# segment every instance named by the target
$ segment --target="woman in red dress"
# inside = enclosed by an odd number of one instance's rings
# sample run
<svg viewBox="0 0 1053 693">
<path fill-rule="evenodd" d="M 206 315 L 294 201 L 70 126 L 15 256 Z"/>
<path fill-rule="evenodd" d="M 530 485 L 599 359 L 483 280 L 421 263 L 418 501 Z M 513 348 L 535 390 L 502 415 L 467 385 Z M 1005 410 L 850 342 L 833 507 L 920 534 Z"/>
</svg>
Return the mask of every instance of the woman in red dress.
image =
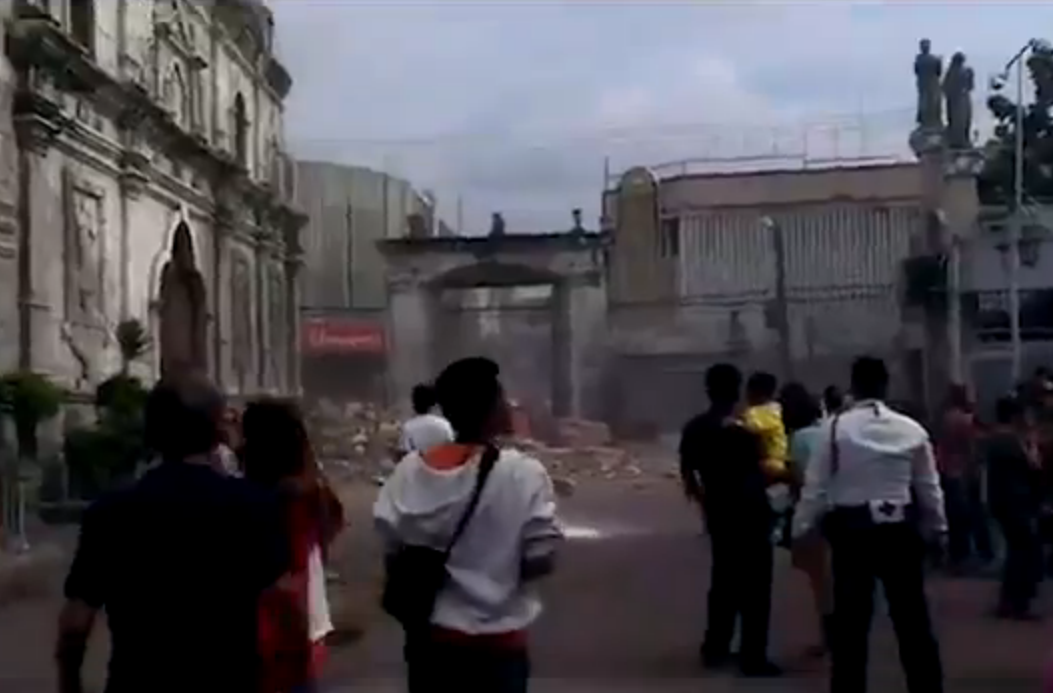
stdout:
<svg viewBox="0 0 1053 693">
<path fill-rule="evenodd" d="M 276 490 L 282 497 L 285 506 L 292 567 L 279 586 L 261 599 L 259 631 L 262 667 L 262 693 L 297 693 L 315 691 L 325 653 L 325 638 L 332 629 L 325 589 L 324 558 L 328 547 L 343 525 L 343 508 L 317 466 L 301 415 L 294 403 L 278 400 L 260 400 L 247 405 L 242 418 L 242 463 L 246 477 Z"/>
</svg>

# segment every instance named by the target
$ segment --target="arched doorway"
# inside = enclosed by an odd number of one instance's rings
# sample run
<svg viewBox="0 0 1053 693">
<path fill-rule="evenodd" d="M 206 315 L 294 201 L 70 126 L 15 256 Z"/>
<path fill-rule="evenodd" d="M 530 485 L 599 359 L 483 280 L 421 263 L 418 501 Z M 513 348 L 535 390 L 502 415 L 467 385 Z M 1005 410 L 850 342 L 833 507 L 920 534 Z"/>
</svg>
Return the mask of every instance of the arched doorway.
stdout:
<svg viewBox="0 0 1053 693">
<path fill-rule="evenodd" d="M 532 324 L 520 326 L 519 333 L 539 335 L 542 310 L 548 313 L 549 359 L 538 358 L 529 372 L 537 381 L 548 380 L 552 413 L 558 416 L 584 416 L 597 418 L 600 412 L 600 382 L 605 365 L 606 293 L 604 263 L 605 233 L 576 233 L 508 234 L 497 237 L 445 237 L 384 239 L 377 244 L 388 265 L 389 377 L 391 399 L 404 404 L 414 384 L 432 379 L 445 360 L 455 355 L 458 326 L 445 319 L 441 293 L 453 289 L 494 289 L 507 292 L 517 287 L 549 286 L 547 297 L 538 295 Z M 538 337 L 538 354 L 545 348 Z"/>
<path fill-rule="evenodd" d="M 451 269 L 429 282 L 427 289 L 432 295 L 430 318 L 437 324 L 432 333 L 431 358 L 432 370 L 436 372 L 451 361 L 469 356 L 485 356 L 500 364 L 504 384 L 510 398 L 532 412 L 548 412 L 558 416 L 567 415 L 571 409 L 567 366 L 564 297 L 562 276 L 543 268 L 485 260 Z"/>
<path fill-rule="evenodd" d="M 180 221 L 174 232 L 169 258 L 161 272 L 159 299 L 159 336 L 161 377 L 172 377 L 188 372 L 198 372 L 207 371 L 208 365 L 206 348 L 207 318 L 206 290 L 204 280 L 196 266 L 192 236 L 186 221 Z"/>
</svg>

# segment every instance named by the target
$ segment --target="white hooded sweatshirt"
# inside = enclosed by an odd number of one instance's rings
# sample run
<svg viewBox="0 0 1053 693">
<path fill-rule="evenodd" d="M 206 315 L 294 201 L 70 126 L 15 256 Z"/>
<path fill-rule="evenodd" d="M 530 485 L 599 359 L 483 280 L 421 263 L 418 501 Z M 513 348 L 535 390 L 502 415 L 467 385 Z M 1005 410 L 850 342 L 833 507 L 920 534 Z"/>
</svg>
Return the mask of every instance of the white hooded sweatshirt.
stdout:
<svg viewBox="0 0 1053 693">
<path fill-rule="evenodd" d="M 520 579 L 524 559 L 543 557 L 553 552 L 563 536 L 556 518 L 555 495 L 547 471 L 539 461 L 514 449 L 503 449 L 486 483 L 478 505 L 468 525 L 453 550 L 447 565 L 451 580 L 439 596 L 431 622 L 441 627 L 471 635 L 507 633 L 526 629 L 540 614 L 541 604 L 532 586 Z M 481 452 L 466 454 L 461 446 L 451 445 L 430 451 L 425 458 L 415 451 L 406 455 L 383 486 L 373 507 L 376 527 L 390 548 L 399 544 L 422 545 L 444 550 L 468 503 L 475 486 Z M 446 452 L 468 461 L 437 464 Z"/>
</svg>

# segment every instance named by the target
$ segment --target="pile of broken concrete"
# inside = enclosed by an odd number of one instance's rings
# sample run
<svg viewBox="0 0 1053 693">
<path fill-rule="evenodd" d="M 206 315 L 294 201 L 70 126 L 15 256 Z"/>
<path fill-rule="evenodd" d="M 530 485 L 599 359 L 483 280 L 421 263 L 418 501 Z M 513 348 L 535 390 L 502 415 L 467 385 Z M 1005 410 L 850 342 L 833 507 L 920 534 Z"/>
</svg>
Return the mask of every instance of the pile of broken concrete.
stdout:
<svg viewBox="0 0 1053 693">
<path fill-rule="evenodd" d="M 352 401 L 343 403 L 321 400 L 308 411 L 308 423 L 316 454 L 330 475 L 346 479 L 381 482 L 392 469 L 398 438 L 400 421 L 395 413 L 373 403 Z M 616 443 L 608 426 L 604 423 L 579 419 L 558 419 L 543 427 L 547 434 L 544 440 L 528 435 L 517 436 L 510 444 L 536 457 L 547 467 L 561 496 L 571 494 L 579 482 L 597 480 L 634 480 L 646 475 L 639 462 L 640 455 L 646 455 L 651 462 L 651 453 L 635 453 Z"/>
<path fill-rule="evenodd" d="M 373 403 L 354 401 L 340 403 L 322 399 L 307 411 L 307 423 L 317 458 L 324 464 L 327 469 L 340 475 L 370 479 L 381 473 L 392 464 L 399 433 L 399 419 L 395 413 Z"/>
<path fill-rule="evenodd" d="M 521 438 L 515 441 L 516 446 L 539 459 L 548 469 L 558 492 L 563 496 L 572 493 L 578 482 L 593 480 L 616 480 L 637 479 L 644 474 L 635 456 L 624 448 L 616 444 L 607 425 L 603 423 L 576 419 L 561 419 L 556 422 L 555 428 L 556 440 L 545 442 L 528 438 Z"/>
</svg>

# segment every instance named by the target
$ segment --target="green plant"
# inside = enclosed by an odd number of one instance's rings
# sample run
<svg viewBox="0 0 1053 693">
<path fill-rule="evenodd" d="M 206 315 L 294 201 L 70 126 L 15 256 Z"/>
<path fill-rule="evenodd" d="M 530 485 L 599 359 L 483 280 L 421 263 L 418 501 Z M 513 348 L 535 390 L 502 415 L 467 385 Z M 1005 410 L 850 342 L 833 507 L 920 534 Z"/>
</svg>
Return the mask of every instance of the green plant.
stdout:
<svg viewBox="0 0 1053 693">
<path fill-rule="evenodd" d="M 77 498 L 88 499 L 96 497 L 122 479 L 131 477 L 143 455 L 142 438 L 135 430 L 120 425 L 114 421 L 103 421 L 96 427 L 74 429 L 66 434 L 63 449 L 72 492 Z"/>
<path fill-rule="evenodd" d="M 127 319 L 120 322 L 115 329 L 115 335 L 121 358 L 121 374 L 127 375 L 131 364 L 146 354 L 151 346 L 151 341 L 147 330 L 138 319 Z"/>
<path fill-rule="evenodd" d="M 16 371 L 3 376 L 0 380 L 0 403 L 14 421 L 19 448 L 20 458 L 35 459 L 37 455 L 38 443 L 37 432 L 40 424 L 54 417 L 58 414 L 65 399 L 65 392 L 43 375 L 30 371 Z"/>
<path fill-rule="evenodd" d="M 99 384 L 95 393 L 95 405 L 103 418 L 118 418 L 123 420 L 134 421 L 141 418 L 147 395 L 147 390 L 139 379 L 122 372 L 111 377 Z"/>
</svg>

